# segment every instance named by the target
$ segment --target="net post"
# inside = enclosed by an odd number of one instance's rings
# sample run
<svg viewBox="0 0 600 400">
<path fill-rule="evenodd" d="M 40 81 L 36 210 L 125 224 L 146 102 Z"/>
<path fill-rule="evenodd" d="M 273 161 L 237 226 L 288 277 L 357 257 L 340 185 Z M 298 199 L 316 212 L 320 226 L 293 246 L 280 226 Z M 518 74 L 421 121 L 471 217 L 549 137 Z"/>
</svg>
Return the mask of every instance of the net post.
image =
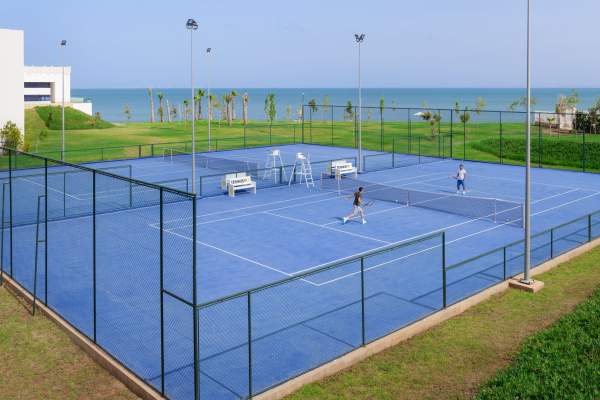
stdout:
<svg viewBox="0 0 600 400">
<path fill-rule="evenodd" d="M 506 246 L 504 246 L 503 249 L 503 280 L 506 280 L 507 278 L 507 255 Z"/>
<path fill-rule="evenodd" d="M 159 234 L 159 247 L 160 279 L 159 283 L 160 287 L 160 351 L 161 373 L 160 393 L 164 396 L 165 392 L 165 357 L 164 334 L 164 192 L 162 186 L 159 190 L 159 227 L 160 225 Z"/>
<path fill-rule="evenodd" d="M 362 345 L 364 346 L 366 345 L 366 341 L 365 312 L 365 290 L 364 267 L 364 257 L 360 257 L 361 287 L 361 331 Z"/>
<path fill-rule="evenodd" d="M 94 169 L 92 172 L 92 213 L 93 247 L 92 245 L 93 253 L 92 267 L 93 271 L 93 340 L 95 344 L 97 340 L 97 304 L 96 299 L 97 293 L 96 258 L 97 243 L 96 230 L 96 172 Z"/>
<path fill-rule="evenodd" d="M 248 398 L 252 398 L 253 388 L 253 382 L 252 359 L 252 322 L 251 295 L 251 291 L 247 291 L 247 325 L 248 333 L 247 331 L 248 337 Z"/>
<path fill-rule="evenodd" d="M 442 243 L 442 271 L 443 277 L 442 275 L 443 293 L 443 308 L 447 308 L 447 282 L 446 259 L 446 246 L 445 231 L 442 231 L 441 237 Z"/>
<path fill-rule="evenodd" d="M 395 168 L 395 150 L 396 144 L 395 146 L 396 140 L 394 137 L 392 140 L 392 168 Z"/>
</svg>

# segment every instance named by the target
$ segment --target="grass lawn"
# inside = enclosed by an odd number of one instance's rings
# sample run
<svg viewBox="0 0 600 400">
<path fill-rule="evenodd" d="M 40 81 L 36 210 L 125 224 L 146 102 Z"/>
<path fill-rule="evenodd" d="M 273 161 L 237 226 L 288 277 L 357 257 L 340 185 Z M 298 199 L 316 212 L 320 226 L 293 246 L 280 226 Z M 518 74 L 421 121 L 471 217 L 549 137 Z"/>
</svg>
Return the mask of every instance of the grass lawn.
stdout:
<svg viewBox="0 0 600 400">
<path fill-rule="evenodd" d="M 43 399 L 47 400 L 80 399 L 137 399 L 135 395 L 98 365 L 74 344 L 70 340 L 59 328 L 39 313 L 33 318 L 26 308 L 4 287 L 0 287 L 0 399 Z"/>
<path fill-rule="evenodd" d="M 561 398 L 598 398 L 589 395 L 595 389 L 597 394 L 599 382 L 598 372 L 600 345 L 597 329 L 592 335 L 588 328 L 598 327 L 598 308 L 600 293 L 576 312 L 549 330 L 531 339 L 526 339 L 537 331 L 547 328 L 593 294 L 600 285 L 600 247 L 538 277 L 547 284 L 536 296 L 512 289 L 421 335 L 372 357 L 324 381 L 308 385 L 288 398 L 292 400 L 327 399 L 468 399 L 476 395 L 480 387 L 501 370 L 517 360 L 516 364 L 486 386 L 479 396 L 484 399 L 514 399 L 517 392 L 508 388 L 514 385 L 545 384 L 549 387 L 539 395 L 519 398 L 556 398 L 549 389 L 562 386 Z M 574 348 L 567 347 L 581 338 L 586 340 Z M 570 378 L 559 379 L 559 374 L 573 374 Z M 570 380 L 571 385 L 560 385 Z M 577 371 L 585 367 L 590 368 L 585 371 Z M 519 356 L 521 345 L 523 353 Z"/>
</svg>

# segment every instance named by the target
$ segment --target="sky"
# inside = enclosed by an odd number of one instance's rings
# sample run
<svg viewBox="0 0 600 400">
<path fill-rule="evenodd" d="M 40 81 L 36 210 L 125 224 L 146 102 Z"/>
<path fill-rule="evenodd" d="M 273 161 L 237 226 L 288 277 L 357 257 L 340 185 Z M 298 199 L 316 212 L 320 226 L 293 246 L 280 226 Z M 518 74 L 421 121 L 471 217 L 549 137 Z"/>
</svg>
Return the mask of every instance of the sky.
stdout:
<svg viewBox="0 0 600 400">
<path fill-rule="evenodd" d="M 427 1 L 387 0 L 356 1 L 322 0 L 285 1 L 281 0 L 241 0 L 219 1 L 180 0 L 160 1 L 105 0 L 99 1 L 34 0 L 2 2 L 0 15 L 0 28 L 24 29 L 25 33 L 25 60 L 28 65 L 60 65 L 59 41 L 65 38 L 68 42 L 64 60 L 73 67 L 72 84 L 73 88 L 162 88 L 188 87 L 190 80 L 190 34 L 185 27 L 186 18 L 196 18 L 200 28 L 194 32 L 195 85 L 205 85 L 208 80 L 213 87 L 278 88 L 314 87 L 318 88 L 355 87 L 357 80 L 357 47 L 353 35 L 358 32 L 367 34 L 362 49 L 362 82 L 365 87 L 523 87 L 525 82 L 526 0 L 431 0 Z M 600 87 L 597 17 L 600 13 L 600 0 L 533 0 L 533 86 L 538 87 Z M 214 49 L 209 61 L 206 56 L 206 47 Z"/>
</svg>

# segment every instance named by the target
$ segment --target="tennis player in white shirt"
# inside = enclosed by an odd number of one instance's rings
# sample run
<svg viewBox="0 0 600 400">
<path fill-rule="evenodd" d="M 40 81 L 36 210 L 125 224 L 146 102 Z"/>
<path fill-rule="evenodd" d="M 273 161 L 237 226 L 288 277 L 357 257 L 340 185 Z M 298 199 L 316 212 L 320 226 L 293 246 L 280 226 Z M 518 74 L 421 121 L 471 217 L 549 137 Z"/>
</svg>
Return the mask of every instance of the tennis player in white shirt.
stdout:
<svg viewBox="0 0 600 400">
<path fill-rule="evenodd" d="M 460 164 L 458 170 L 456 174 L 453 178 L 456 179 L 457 183 L 457 194 L 460 194 L 462 188 L 462 194 L 464 195 L 466 194 L 466 190 L 465 181 L 467 177 L 467 172 L 463 164 Z"/>
</svg>

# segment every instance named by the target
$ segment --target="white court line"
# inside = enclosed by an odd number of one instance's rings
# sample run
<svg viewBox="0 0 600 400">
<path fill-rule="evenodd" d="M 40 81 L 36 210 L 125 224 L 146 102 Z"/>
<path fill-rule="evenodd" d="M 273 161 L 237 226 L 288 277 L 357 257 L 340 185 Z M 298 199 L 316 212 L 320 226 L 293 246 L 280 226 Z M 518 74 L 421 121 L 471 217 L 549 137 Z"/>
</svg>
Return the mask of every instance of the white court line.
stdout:
<svg viewBox="0 0 600 400">
<path fill-rule="evenodd" d="M 254 260 L 248 258 L 215 246 L 207 243 L 196 240 L 196 243 L 213 249 L 224 253 L 234 257 L 259 266 L 279 273 L 289 277 L 293 277 L 294 275 L 275 268 Z M 171 231 L 163 230 L 163 231 L 173 235 L 184 239 L 189 241 L 193 241 L 193 239 L 181 234 Z M 316 285 L 309 281 L 303 279 L 299 279 L 312 285 Z M 159 230 L 161 228 L 151 227 L 155 229 Z"/>
<path fill-rule="evenodd" d="M 323 226 L 318 224 L 303 220 L 274 213 L 273 212 L 265 211 L 264 214 L 267 214 L 282 218 L 291 220 L 297 222 L 306 224 L 317 227 L 334 231 L 339 232 L 369 240 L 374 241 L 380 242 L 386 244 L 392 244 L 389 242 L 368 236 L 342 230 L 334 228 L 328 227 Z"/>
<path fill-rule="evenodd" d="M 64 195 L 68 197 L 74 198 L 74 199 L 82 201 L 83 199 L 65 192 L 55 189 L 49 186 L 47 186 L 48 188 L 48 190 Z M 46 187 L 46 185 L 41 184 L 34 181 L 32 181 L 28 179 L 22 179 L 21 177 L 21 179 L 41 187 Z"/>
</svg>

